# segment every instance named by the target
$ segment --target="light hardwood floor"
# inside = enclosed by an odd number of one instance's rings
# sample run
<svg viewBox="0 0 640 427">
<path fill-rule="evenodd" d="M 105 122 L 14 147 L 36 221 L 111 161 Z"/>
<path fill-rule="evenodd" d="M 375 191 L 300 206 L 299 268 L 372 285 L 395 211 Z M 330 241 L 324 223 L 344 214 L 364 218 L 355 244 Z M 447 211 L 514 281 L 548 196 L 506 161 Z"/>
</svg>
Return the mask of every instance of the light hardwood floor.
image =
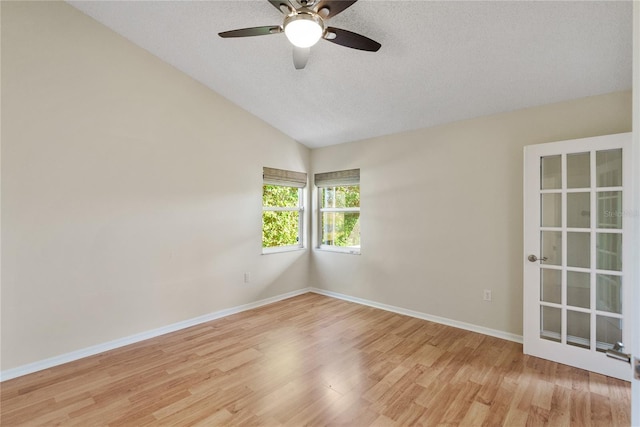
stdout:
<svg viewBox="0 0 640 427">
<path fill-rule="evenodd" d="M 630 424 L 630 383 L 521 354 L 523 346 L 507 341 L 310 293 L 9 381 L 1 383 L 1 425 L 78 425 L 176 426 L 249 425 L 337 425 L 362 426 L 423 425 L 515 426 L 526 425 L 626 426 Z"/>
</svg>

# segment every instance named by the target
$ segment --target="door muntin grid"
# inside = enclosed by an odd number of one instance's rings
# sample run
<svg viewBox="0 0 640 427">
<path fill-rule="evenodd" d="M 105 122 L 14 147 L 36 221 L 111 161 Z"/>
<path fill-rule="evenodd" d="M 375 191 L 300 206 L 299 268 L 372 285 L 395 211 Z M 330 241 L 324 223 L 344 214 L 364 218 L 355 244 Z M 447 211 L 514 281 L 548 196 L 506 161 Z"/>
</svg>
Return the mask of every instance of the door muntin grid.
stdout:
<svg viewBox="0 0 640 427">
<path fill-rule="evenodd" d="M 623 324 L 622 229 L 622 148 L 617 149 L 595 150 L 540 157 L 540 241 L 541 257 L 547 257 L 540 264 L 539 304 L 540 322 L 540 338 L 593 351 L 604 351 L 622 339 Z"/>
</svg>

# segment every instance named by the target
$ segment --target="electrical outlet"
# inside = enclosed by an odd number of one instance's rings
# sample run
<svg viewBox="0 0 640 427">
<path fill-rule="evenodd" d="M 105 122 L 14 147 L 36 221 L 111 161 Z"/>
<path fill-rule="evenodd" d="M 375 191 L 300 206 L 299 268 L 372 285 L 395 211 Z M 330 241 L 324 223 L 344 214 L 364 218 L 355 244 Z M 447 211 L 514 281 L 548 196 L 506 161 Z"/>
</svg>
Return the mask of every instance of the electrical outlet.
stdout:
<svg viewBox="0 0 640 427">
<path fill-rule="evenodd" d="M 245 272 L 244 275 L 244 283 L 250 283 L 251 281 L 251 273 L 249 272 Z"/>
<path fill-rule="evenodd" d="M 483 292 L 483 300 L 486 301 L 492 301 L 492 291 L 487 289 L 486 288 Z"/>
</svg>

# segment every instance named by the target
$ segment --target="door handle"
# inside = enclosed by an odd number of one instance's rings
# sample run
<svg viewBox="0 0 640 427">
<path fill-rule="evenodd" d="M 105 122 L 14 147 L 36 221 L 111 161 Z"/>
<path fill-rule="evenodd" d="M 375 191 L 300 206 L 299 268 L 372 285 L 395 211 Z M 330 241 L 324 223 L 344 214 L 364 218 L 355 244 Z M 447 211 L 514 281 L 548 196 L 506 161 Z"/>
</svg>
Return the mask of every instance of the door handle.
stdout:
<svg viewBox="0 0 640 427">
<path fill-rule="evenodd" d="M 547 261 L 548 258 L 547 257 L 543 257 L 539 258 L 535 255 L 531 254 L 532 255 L 529 255 L 527 259 L 531 262 L 542 261 Z"/>
</svg>

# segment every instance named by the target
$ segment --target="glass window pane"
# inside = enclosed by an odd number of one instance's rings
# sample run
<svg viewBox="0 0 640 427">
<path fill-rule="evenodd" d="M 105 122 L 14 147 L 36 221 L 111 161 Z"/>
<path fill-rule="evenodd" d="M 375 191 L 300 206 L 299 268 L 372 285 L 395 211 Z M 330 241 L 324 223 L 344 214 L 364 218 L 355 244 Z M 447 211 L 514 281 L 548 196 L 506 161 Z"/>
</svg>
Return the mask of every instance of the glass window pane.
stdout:
<svg viewBox="0 0 640 427">
<path fill-rule="evenodd" d="M 322 237 L 321 244 L 344 247 L 351 247 L 360 248 L 360 226 L 359 222 L 360 212 L 323 212 L 321 217 Z"/>
<path fill-rule="evenodd" d="M 590 266 L 590 232 L 567 232 L 567 266 L 589 268 Z"/>
<path fill-rule="evenodd" d="M 541 244 L 542 252 L 541 256 L 548 259 L 540 262 L 544 264 L 562 265 L 562 233 L 559 231 L 541 231 Z"/>
<path fill-rule="evenodd" d="M 585 348 L 590 348 L 590 314 L 586 313 L 568 310 L 567 313 L 567 344 Z"/>
<path fill-rule="evenodd" d="M 587 192 L 583 193 L 567 193 L 567 227 L 578 228 L 590 228 L 590 193 Z"/>
<path fill-rule="evenodd" d="M 541 306 L 540 319 L 541 324 L 540 327 L 540 338 L 560 342 L 561 340 L 561 309 L 553 307 Z"/>
<path fill-rule="evenodd" d="M 360 186 L 342 186 L 340 187 L 329 187 L 321 189 L 321 208 L 351 208 L 360 206 Z"/>
<path fill-rule="evenodd" d="M 618 342 L 622 342 L 622 320 L 620 319 L 597 315 L 596 318 L 596 332 L 597 350 L 604 351 L 613 347 Z"/>
<path fill-rule="evenodd" d="M 615 191 L 611 192 L 597 192 L 597 228 L 609 228 L 622 229 L 622 218 L 623 214 L 622 205 L 622 191 Z"/>
<path fill-rule="evenodd" d="M 598 151 L 596 154 L 596 167 L 597 187 L 605 187 L 622 186 L 622 149 L 613 149 L 615 150 Z"/>
<path fill-rule="evenodd" d="M 606 233 L 596 233 L 596 260 L 597 268 L 604 270 L 621 271 L 622 267 L 622 234 Z"/>
<path fill-rule="evenodd" d="M 541 189 L 560 189 L 562 184 L 561 173 L 561 155 L 556 155 L 554 156 L 541 157 Z"/>
<path fill-rule="evenodd" d="M 540 269 L 541 281 L 541 293 L 540 297 L 542 301 L 561 304 L 561 270 L 543 269 Z"/>
<path fill-rule="evenodd" d="M 562 227 L 561 220 L 561 193 L 554 193 L 552 194 L 541 194 L 541 226 L 548 227 Z"/>
<path fill-rule="evenodd" d="M 590 273 L 567 271 L 567 304 L 572 306 L 586 308 L 590 308 Z"/>
<path fill-rule="evenodd" d="M 584 153 L 568 154 L 567 157 L 567 188 L 588 188 L 591 186 L 590 181 L 590 155 L 589 151 Z"/>
<path fill-rule="evenodd" d="M 263 185 L 263 207 L 299 207 L 299 196 L 300 190 L 295 187 L 291 187 L 272 185 Z"/>
<path fill-rule="evenodd" d="M 596 274 L 596 307 L 598 310 L 621 314 L 622 312 L 622 277 L 602 274 Z"/>
<path fill-rule="evenodd" d="M 278 212 L 272 211 L 263 211 L 263 220 L 262 247 L 274 247 L 295 245 L 299 245 L 299 219 L 300 215 L 298 211 L 282 211 Z"/>
</svg>

